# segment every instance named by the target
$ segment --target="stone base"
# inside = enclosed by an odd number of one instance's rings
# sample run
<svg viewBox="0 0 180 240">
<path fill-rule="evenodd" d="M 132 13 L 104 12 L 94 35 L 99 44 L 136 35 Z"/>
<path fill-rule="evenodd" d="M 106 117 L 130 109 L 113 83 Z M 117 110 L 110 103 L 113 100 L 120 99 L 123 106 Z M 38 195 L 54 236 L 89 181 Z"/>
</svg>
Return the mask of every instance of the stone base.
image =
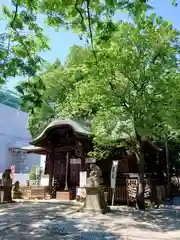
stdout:
<svg viewBox="0 0 180 240">
<path fill-rule="evenodd" d="M 72 192 L 64 191 L 60 192 L 62 191 L 57 191 L 56 194 L 56 200 L 72 200 Z"/>
<path fill-rule="evenodd" d="M 110 211 L 110 209 L 105 201 L 104 192 L 104 188 L 102 187 L 97 187 L 99 188 L 93 187 L 86 187 L 86 199 L 83 209 L 82 207 L 82 211 L 86 211 L 93 212 L 102 213 L 104 214 Z"/>
<path fill-rule="evenodd" d="M 22 199 L 22 192 L 18 191 L 13 191 L 13 199 Z"/>
<path fill-rule="evenodd" d="M 76 200 L 81 202 L 85 202 L 86 196 L 86 188 L 84 187 L 77 187 L 76 190 Z"/>
<path fill-rule="evenodd" d="M 49 194 L 45 194 L 45 200 L 51 200 L 51 195 Z"/>
</svg>

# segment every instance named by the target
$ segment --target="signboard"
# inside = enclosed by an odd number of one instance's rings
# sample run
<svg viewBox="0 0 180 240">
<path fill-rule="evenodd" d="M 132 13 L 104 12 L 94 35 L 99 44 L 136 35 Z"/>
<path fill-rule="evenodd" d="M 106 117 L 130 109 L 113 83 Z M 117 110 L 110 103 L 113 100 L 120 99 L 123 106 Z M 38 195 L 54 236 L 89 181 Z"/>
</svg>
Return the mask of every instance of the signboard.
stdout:
<svg viewBox="0 0 180 240">
<path fill-rule="evenodd" d="M 40 182 L 41 186 L 49 186 L 49 175 L 45 175 L 41 178 Z"/>
<path fill-rule="evenodd" d="M 114 189 L 116 185 L 116 180 L 118 165 L 118 159 L 117 161 L 113 161 L 112 167 L 111 170 L 111 188 L 113 188 Z"/>
<path fill-rule="evenodd" d="M 96 159 L 92 158 L 85 158 L 85 163 L 96 163 Z"/>
<path fill-rule="evenodd" d="M 79 175 L 80 174 L 79 180 L 80 178 L 80 185 L 79 183 L 80 188 L 86 187 L 87 173 L 86 171 L 80 171 Z"/>
<path fill-rule="evenodd" d="M 81 164 L 81 159 L 79 158 L 71 158 L 70 160 L 70 164 Z"/>
</svg>

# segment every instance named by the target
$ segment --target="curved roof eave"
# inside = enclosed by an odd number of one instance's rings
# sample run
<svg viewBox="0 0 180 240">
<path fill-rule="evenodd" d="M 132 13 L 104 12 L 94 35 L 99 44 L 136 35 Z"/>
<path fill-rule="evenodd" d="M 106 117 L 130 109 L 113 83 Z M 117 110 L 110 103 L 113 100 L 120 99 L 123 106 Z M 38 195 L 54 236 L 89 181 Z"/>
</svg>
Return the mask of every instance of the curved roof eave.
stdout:
<svg viewBox="0 0 180 240">
<path fill-rule="evenodd" d="M 66 126 L 70 126 L 76 134 L 89 137 L 92 135 L 90 131 L 91 130 L 88 130 L 83 126 L 77 122 L 72 120 L 56 120 L 52 122 L 44 129 L 44 130 L 40 135 L 30 142 L 30 144 L 34 145 L 38 142 L 46 138 L 48 133 L 52 130 L 59 127 Z"/>
</svg>

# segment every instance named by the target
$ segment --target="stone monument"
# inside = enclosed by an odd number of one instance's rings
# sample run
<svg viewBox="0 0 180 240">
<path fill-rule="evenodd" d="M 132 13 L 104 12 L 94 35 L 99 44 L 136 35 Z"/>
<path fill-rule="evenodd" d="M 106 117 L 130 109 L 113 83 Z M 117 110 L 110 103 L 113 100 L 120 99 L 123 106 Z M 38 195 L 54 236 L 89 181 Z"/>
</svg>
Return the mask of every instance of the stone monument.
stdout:
<svg viewBox="0 0 180 240">
<path fill-rule="evenodd" d="M 2 184 L 4 192 L 3 202 L 12 202 L 12 182 L 11 175 L 11 171 L 10 169 L 6 169 L 3 174 L 2 177 Z"/>
<path fill-rule="evenodd" d="M 101 170 L 97 165 L 93 164 L 91 164 L 90 167 L 90 173 L 88 179 L 87 177 L 86 192 L 86 200 L 84 205 L 83 210 L 92 212 L 96 212 L 105 213 L 109 211 L 109 209 L 107 205 L 105 200 L 103 183 L 102 174 Z"/>
</svg>

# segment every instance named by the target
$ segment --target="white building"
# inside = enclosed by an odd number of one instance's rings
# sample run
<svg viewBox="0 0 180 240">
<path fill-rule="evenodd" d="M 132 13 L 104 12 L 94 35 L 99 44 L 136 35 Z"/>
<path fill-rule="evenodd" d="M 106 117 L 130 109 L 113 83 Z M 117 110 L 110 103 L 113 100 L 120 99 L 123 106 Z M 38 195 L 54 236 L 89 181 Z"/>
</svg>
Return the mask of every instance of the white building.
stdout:
<svg viewBox="0 0 180 240">
<path fill-rule="evenodd" d="M 28 154 L 25 152 L 19 151 L 18 149 L 24 146 L 28 146 L 31 140 L 31 136 L 27 129 L 28 114 L 19 110 L 19 99 L 13 93 L 9 91 L 5 91 L 1 90 L 0 93 L 0 173 L 3 173 L 5 169 L 9 168 L 11 165 L 15 165 L 15 174 L 28 174 L 31 169 L 33 165 L 42 165 L 42 158 L 44 162 L 44 157 L 34 154 Z"/>
</svg>

